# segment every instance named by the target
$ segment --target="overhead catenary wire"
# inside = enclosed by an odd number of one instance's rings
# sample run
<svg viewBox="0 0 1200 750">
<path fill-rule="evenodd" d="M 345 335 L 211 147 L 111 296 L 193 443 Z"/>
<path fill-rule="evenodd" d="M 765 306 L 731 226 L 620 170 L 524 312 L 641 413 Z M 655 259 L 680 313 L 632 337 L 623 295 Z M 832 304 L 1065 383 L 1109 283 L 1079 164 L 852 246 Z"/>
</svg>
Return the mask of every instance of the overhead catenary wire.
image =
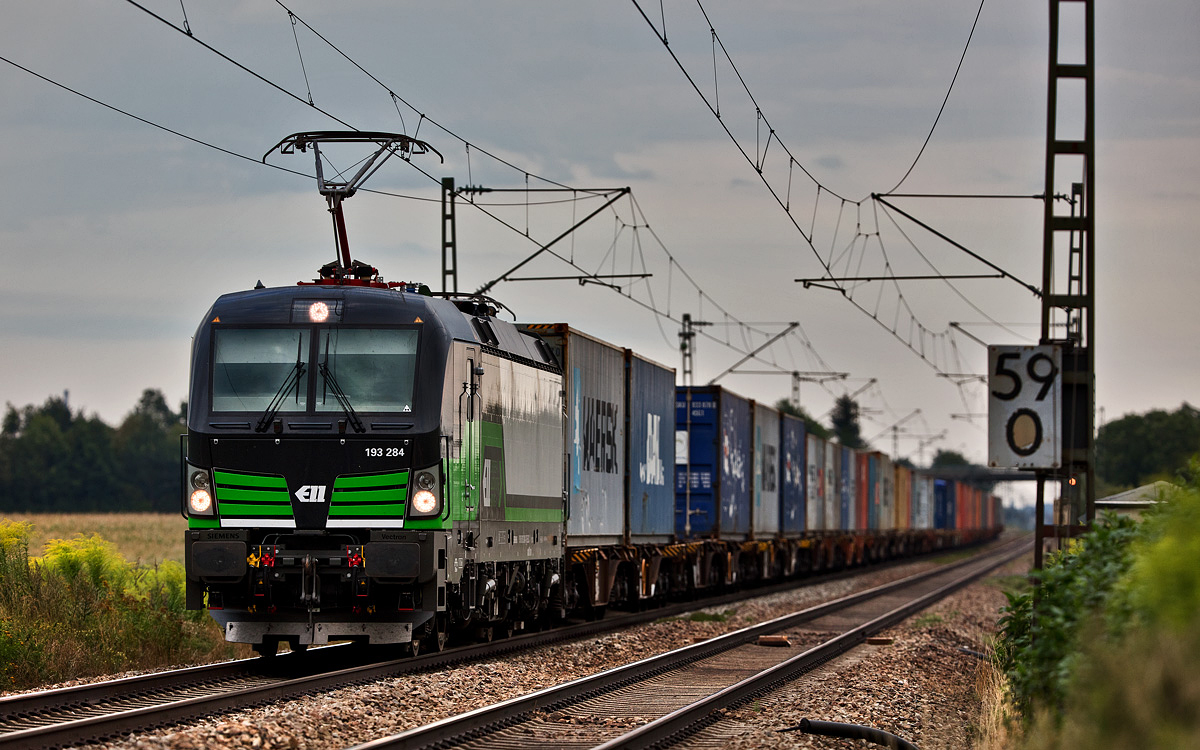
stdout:
<svg viewBox="0 0 1200 750">
<path fill-rule="evenodd" d="M 41 80 L 95 104 L 152 127 L 210 149 L 257 164 L 262 165 L 260 159 L 236 152 L 139 116 L 121 108 L 102 101 L 30 69 L 0 54 L 0 60 Z M 272 164 L 265 164 L 274 169 L 291 174 L 313 179 L 314 175 Z"/>
<path fill-rule="evenodd" d="M 281 86 L 196 37 L 191 31 L 190 27 L 186 29 L 181 29 L 175 25 L 133 0 L 127 0 L 134 6 L 163 23 L 181 32 L 214 54 L 262 82 L 311 108 L 321 112 L 332 119 L 348 128 L 358 130 L 354 126 L 331 113 L 307 101 L 302 97 Z M 702 308 L 706 305 L 721 310 L 721 314 L 728 319 L 737 320 L 732 315 L 704 290 L 667 249 L 665 244 L 643 219 L 640 228 L 635 221 L 633 234 L 637 237 L 644 231 L 649 236 L 654 238 L 656 244 L 663 252 L 667 260 L 667 266 L 670 271 L 669 276 L 669 281 L 674 282 L 680 279 L 684 279 L 696 289 Z M 145 118 L 139 117 L 125 110 L 107 104 L 97 99 L 87 96 L 76 90 L 61 85 L 42 76 L 37 76 L 43 79 L 77 95 L 146 124 L 190 141 L 238 158 L 257 163 L 261 163 L 258 159 L 241 154 L 233 150 L 224 148 L 174 129 L 160 125 Z M 632 294 L 624 291 L 623 295 L 655 314 L 661 333 L 661 318 L 665 318 L 679 324 L 681 320 L 680 315 L 671 310 L 669 306 L 665 312 L 659 309 L 656 303 L 653 288 L 647 285 L 647 293 L 650 299 L 649 303 L 634 298 Z M 749 345 L 753 340 L 753 336 L 764 336 L 770 334 L 741 323 L 741 336 Z M 369 192 L 401 198 L 421 200 L 437 200 L 415 196 L 405 196 L 393 192 L 364 188 L 362 192 Z M 491 158 L 515 169 L 519 169 L 510 163 L 493 155 L 489 152 L 485 152 L 464 139 L 459 138 L 464 142 L 464 148 L 486 153 Z M 265 165 L 274 169 L 310 179 L 314 175 L 269 163 Z M 723 343 L 731 348 L 740 351 L 745 350 L 727 339 L 723 342 L 719 338 L 702 333 L 704 337 L 719 343 Z M 553 180 L 537 176 L 525 170 L 521 170 L 527 177 L 532 176 L 549 184 L 560 184 Z M 639 238 L 634 243 L 642 263 L 645 261 L 644 252 Z M 804 337 L 803 342 L 806 350 L 816 353 L 811 341 Z M 393 102 L 401 101 L 396 93 L 387 90 Z M 418 126 L 428 118 L 424 113 L 418 113 L 420 117 Z M 457 138 L 458 136 L 436 123 L 432 123 L 441 129 Z M 431 179 L 437 179 L 420 168 L 417 169 Z M 312 28 L 301 19 L 295 17 L 305 28 Z M 22 66 L 17 66 L 29 73 L 34 72 Z M 536 205 L 536 202 L 527 201 L 526 205 Z M 636 260 L 631 254 L 630 261 L 632 264 Z M 580 191 L 581 199 L 587 191 Z M 527 236 L 531 233 L 527 230 L 523 233 Z M 767 363 L 777 367 L 778 363 Z M 592 199 L 596 195 L 586 196 Z M 299 41 L 297 37 L 297 44 L 299 48 Z M 635 199 L 632 204 L 637 205 Z M 636 209 L 640 213 L 640 206 Z M 305 76 L 307 82 L 307 75 L 305 70 Z M 399 114 L 399 105 L 397 109 Z"/>
<path fill-rule="evenodd" d="M 840 195 L 825 185 L 794 156 L 772 126 L 728 51 L 722 42 L 708 13 L 699 0 L 695 3 L 708 27 L 715 65 L 717 50 L 721 51 L 738 81 L 743 87 L 757 123 L 753 158 L 748 152 L 749 144 L 744 145 L 729 127 L 725 114 L 716 107 L 715 94 L 710 98 L 666 39 L 664 12 L 661 31 L 647 14 L 638 0 L 632 0 L 635 7 L 652 30 L 685 77 L 745 159 L 753 168 L 809 247 L 829 278 L 830 288 L 838 291 L 861 311 L 869 316 L 937 371 L 943 367 L 935 356 L 930 356 L 924 344 L 925 334 L 944 338 L 954 336 L 951 330 L 936 335 L 918 319 L 897 283 L 892 283 L 895 297 L 892 320 L 886 321 L 881 317 L 884 289 L 881 285 L 873 306 L 869 307 L 855 301 L 853 288 L 841 284 L 833 270 L 833 250 L 845 203 L 854 203 L 857 212 L 861 212 L 863 200 L 854 201 Z M 827 192 L 843 201 L 830 246 L 830 255 L 828 260 L 816 249 L 816 216 L 822 192 Z M 811 225 L 807 233 L 792 212 L 792 173 L 797 165 L 816 187 Z M 763 127 L 767 131 L 767 145 L 774 139 L 788 157 L 786 190 L 777 189 L 767 175 L 764 166 L 766 148 L 761 147 Z M 981 1 L 957 68 L 942 104 L 944 110 L 978 23 L 982 8 Z M 902 312 L 909 317 L 909 327 L 921 330 L 920 338 L 905 338 L 900 334 L 898 317 Z M 940 111 L 912 165 L 896 187 L 903 183 L 925 149 L 941 116 Z M 867 245 L 864 241 L 860 263 L 865 259 Z M 856 229 L 856 237 L 863 235 L 861 224 Z M 935 337 L 931 342 L 935 352 L 937 341 Z M 884 258 L 885 268 L 892 265 Z"/>
<path fill-rule="evenodd" d="M 292 10 L 280 0 L 276 0 L 277 4 L 300 23 L 351 64 L 387 92 L 394 102 L 398 101 L 419 114 L 422 122 L 426 120 L 445 133 L 461 142 L 468 157 L 468 169 L 471 170 L 470 154 L 472 149 L 522 174 L 527 181 L 530 177 L 555 186 L 565 188 L 570 187 L 555 180 L 537 175 L 512 163 L 469 141 L 430 117 L 393 91 L 387 84 L 356 61 L 352 57 Z M 488 214 L 495 220 L 499 221 L 518 233 L 528 236 L 528 232 L 523 232 L 492 214 Z M 691 284 L 699 290 L 699 286 L 690 275 L 685 274 Z M 569 261 L 556 253 L 550 252 L 552 256 L 569 263 Z M 665 250 L 665 244 L 654 234 L 656 242 Z M 681 324 L 681 319 L 677 320 L 667 315 L 668 319 Z M 677 261 L 671 255 L 671 261 L 678 265 Z M 652 306 L 650 309 L 658 313 L 657 308 Z M 469 172 L 468 180 L 472 179 Z"/>
<path fill-rule="evenodd" d="M 908 178 L 919 161 L 929 143 L 945 109 L 961 70 L 980 18 L 985 0 L 981 0 L 961 55 L 950 83 L 933 123 L 922 145 L 912 163 L 896 185 L 887 192 L 894 193 Z"/>
<path fill-rule="evenodd" d="M 470 172 L 472 168 L 470 157 L 472 150 L 479 152 L 515 171 L 521 172 L 527 184 L 530 177 L 560 187 L 568 187 L 560 182 L 534 174 L 488 151 L 469 141 L 433 119 L 393 91 L 389 86 L 359 63 L 346 52 L 298 15 L 280 0 L 275 2 L 292 17 L 298 19 L 299 23 L 309 30 L 322 41 L 370 79 L 387 92 L 393 103 L 399 102 L 410 108 L 420 116 L 420 122 L 428 120 L 435 126 L 447 134 L 463 143 L 464 150 L 467 155 L 468 179 L 472 179 Z M 665 251 L 666 247 L 659 237 L 655 236 L 656 241 L 661 249 Z M 703 293 L 693 279 L 689 276 L 687 281 Z M 807 348 L 815 352 L 810 341 L 806 337 L 805 342 Z M 668 262 L 669 266 L 678 264 L 672 255 Z M 672 318 L 668 310 L 667 318 L 679 324 L 681 320 Z M 652 302 L 649 309 L 657 313 L 661 314 Z M 556 253 L 551 252 L 550 255 L 561 260 L 567 261 Z M 647 285 L 647 292 L 653 301 L 652 288 Z M 506 222 L 501 222 L 514 231 L 521 232 Z M 494 220 L 501 221 L 495 214 L 488 213 Z M 728 342 L 729 348 L 739 349 Z M 715 39 L 716 44 L 720 44 L 719 39 Z M 523 233 L 528 237 L 528 229 Z M 767 335 L 766 332 L 758 332 L 762 335 Z"/>
<path fill-rule="evenodd" d="M 289 90 L 262 75 L 230 57 L 224 53 L 208 44 L 190 32 L 176 25 L 162 16 L 152 11 L 134 0 L 125 1 L 195 42 L 233 65 L 280 92 L 312 108 L 349 129 L 358 130 L 356 127 Z"/>
</svg>

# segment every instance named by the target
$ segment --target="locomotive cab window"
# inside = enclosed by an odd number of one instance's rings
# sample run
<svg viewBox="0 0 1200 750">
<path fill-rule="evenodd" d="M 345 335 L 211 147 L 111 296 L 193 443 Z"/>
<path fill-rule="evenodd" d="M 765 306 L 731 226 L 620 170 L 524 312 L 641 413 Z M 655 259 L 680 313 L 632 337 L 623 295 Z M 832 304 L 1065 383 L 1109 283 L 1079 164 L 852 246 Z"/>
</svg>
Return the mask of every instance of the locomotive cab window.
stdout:
<svg viewBox="0 0 1200 750">
<path fill-rule="evenodd" d="M 411 412 L 418 337 L 417 330 L 393 329 L 330 328 L 318 331 L 317 362 L 317 380 L 315 408 L 318 412 L 343 410 L 338 398 L 339 392 L 352 410 L 364 412 Z"/>
<path fill-rule="evenodd" d="M 307 376 L 310 335 L 308 329 L 223 329 L 214 331 L 212 408 L 214 412 L 262 411 L 268 407 L 277 396 L 281 396 L 280 411 L 305 411 L 307 407 Z"/>
</svg>

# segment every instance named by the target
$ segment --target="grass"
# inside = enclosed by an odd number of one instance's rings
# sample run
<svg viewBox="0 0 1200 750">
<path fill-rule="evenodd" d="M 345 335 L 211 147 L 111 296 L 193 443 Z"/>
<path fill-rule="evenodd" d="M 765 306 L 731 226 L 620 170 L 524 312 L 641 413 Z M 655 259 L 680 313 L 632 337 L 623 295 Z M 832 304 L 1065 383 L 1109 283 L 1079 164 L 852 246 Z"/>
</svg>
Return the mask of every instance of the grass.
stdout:
<svg viewBox="0 0 1200 750">
<path fill-rule="evenodd" d="M 941 554 L 932 559 L 931 562 L 938 565 L 945 565 L 976 556 L 979 550 L 969 549 L 965 549 Z"/>
<path fill-rule="evenodd" d="M 238 651 L 224 640 L 221 630 L 204 611 L 185 611 L 183 599 L 184 570 L 180 563 L 170 560 L 150 565 L 129 562 L 114 544 L 95 534 L 47 541 L 43 557 L 29 555 L 33 529 L 29 523 L 0 520 L 0 689 L 21 689 L 88 676 L 233 658 Z"/>
<path fill-rule="evenodd" d="M 678 621 L 703 622 L 715 622 L 724 623 L 737 614 L 737 609 L 729 609 L 718 613 L 699 611 L 682 616 L 673 616 L 660 618 L 654 622 L 657 624 Z"/>
<path fill-rule="evenodd" d="M 686 619 L 693 622 L 717 622 L 724 623 L 737 614 L 737 609 L 729 609 L 722 612 L 716 613 L 700 611 L 689 614 Z"/>
<path fill-rule="evenodd" d="M 42 554 L 47 542 L 53 539 L 72 539 L 81 533 L 85 536 L 96 534 L 115 545 L 117 551 L 127 560 L 149 566 L 168 561 L 183 563 L 186 522 L 179 514 L 144 513 L 106 514 L 97 513 L 75 514 L 29 514 L 7 513 L 0 515 L 0 523 L 7 521 L 32 525 L 29 535 L 29 551 L 36 556 Z"/>
<path fill-rule="evenodd" d="M 1008 575 L 992 576 L 984 580 L 983 584 L 995 587 L 1007 592 L 1018 594 L 1026 592 L 1030 590 L 1032 586 L 1031 580 L 1029 574 L 1019 574 L 1017 575 Z"/>
<path fill-rule="evenodd" d="M 981 663 L 976 676 L 976 692 L 981 702 L 981 710 L 973 746 L 974 750 L 1010 750 L 1016 746 L 1020 738 L 1019 724 L 1014 719 L 1015 711 L 1008 700 L 1006 680 L 1003 671 L 990 661 Z"/>
</svg>

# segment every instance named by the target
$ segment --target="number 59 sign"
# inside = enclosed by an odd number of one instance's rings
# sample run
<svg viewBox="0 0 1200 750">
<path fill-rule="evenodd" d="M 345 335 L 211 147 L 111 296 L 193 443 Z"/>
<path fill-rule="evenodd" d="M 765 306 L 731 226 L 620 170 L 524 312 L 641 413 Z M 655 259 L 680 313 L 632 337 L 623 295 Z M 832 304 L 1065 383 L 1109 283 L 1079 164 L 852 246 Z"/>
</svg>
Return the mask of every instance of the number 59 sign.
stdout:
<svg viewBox="0 0 1200 750">
<path fill-rule="evenodd" d="M 1061 464 L 1060 434 L 1062 389 L 1062 362 L 1061 347 L 1053 345 L 1035 346 L 988 346 L 989 430 L 989 466 L 998 467 L 1049 469 L 1059 468 Z"/>
</svg>

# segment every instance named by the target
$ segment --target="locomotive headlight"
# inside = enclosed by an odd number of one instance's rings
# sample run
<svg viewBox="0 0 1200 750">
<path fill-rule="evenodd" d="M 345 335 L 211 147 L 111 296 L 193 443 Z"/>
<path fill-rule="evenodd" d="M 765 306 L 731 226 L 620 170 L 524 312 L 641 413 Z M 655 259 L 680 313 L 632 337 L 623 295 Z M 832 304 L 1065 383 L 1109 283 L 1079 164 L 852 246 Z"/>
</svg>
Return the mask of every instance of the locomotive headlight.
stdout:
<svg viewBox="0 0 1200 750">
<path fill-rule="evenodd" d="M 216 516 L 216 507 L 210 470 L 185 462 L 184 467 L 185 484 L 182 488 L 183 495 L 186 499 L 185 515 L 192 516 Z"/>
<path fill-rule="evenodd" d="M 415 512 L 424 515 L 432 514 L 437 510 L 438 504 L 438 498 L 432 491 L 425 489 L 420 489 L 413 495 L 412 502 L 412 507 Z"/>
<path fill-rule="evenodd" d="M 208 472 L 201 470 L 196 470 L 190 474 L 190 482 L 193 489 L 205 490 L 209 490 L 209 481 Z"/>
<path fill-rule="evenodd" d="M 188 502 L 190 513 L 197 515 L 207 515 L 211 513 L 212 509 L 212 497 L 210 493 L 207 489 L 196 489 L 190 494 Z"/>
<path fill-rule="evenodd" d="M 418 489 L 423 490 L 432 491 L 436 484 L 436 479 L 432 473 L 428 471 L 422 471 L 416 475 L 416 482 Z"/>
<path fill-rule="evenodd" d="M 310 320 L 315 323 L 323 323 L 327 321 L 330 314 L 330 310 L 328 304 L 322 301 L 316 301 L 309 306 L 308 311 Z"/>
<path fill-rule="evenodd" d="M 428 517 L 439 515 L 443 510 L 441 496 L 440 466 L 435 464 L 415 472 L 412 481 L 413 493 L 410 500 L 409 516 Z"/>
</svg>

